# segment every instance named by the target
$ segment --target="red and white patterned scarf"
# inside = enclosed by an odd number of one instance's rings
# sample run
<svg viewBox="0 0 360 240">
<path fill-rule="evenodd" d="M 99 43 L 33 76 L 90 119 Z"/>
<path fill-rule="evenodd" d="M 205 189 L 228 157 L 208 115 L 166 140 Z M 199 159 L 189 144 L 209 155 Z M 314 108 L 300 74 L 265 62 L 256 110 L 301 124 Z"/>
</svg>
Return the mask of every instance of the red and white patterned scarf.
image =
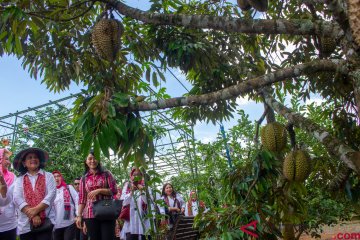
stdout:
<svg viewBox="0 0 360 240">
<path fill-rule="evenodd" d="M 61 184 L 56 186 L 57 188 L 58 189 L 62 187 L 63 187 L 63 191 L 64 207 L 64 220 L 68 220 L 70 219 L 71 207 L 71 194 L 67 185 L 61 173 L 61 172 L 57 171 L 53 171 L 52 174 L 59 174 L 61 178 Z"/>
<path fill-rule="evenodd" d="M 35 184 L 35 189 L 32 188 L 31 182 L 28 175 L 24 175 L 23 180 L 24 197 L 26 202 L 27 202 L 30 207 L 36 207 L 45 197 L 46 190 L 46 186 L 45 175 L 40 173 L 38 173 L 38 177 Z M 38 214 L 43 222 L 46 216 L 45 211 L 45 210 L 41 212 Z"/>
<path fill-rule="evenodd" d="M 189 195 L 188 206 L 187 205 L 188 209 L 188 214 L 189 216 L 193 216 L 192 205 L 192 203 L 197 201 L 197 197 L 195 197 L 192 195 L 197 193 L 195 191 L 191 191 Z M 202 210 L 206 209 L 205 208 L 205 203 L 203 201 L 199 201 L 199 208 Z"/>
</svg>

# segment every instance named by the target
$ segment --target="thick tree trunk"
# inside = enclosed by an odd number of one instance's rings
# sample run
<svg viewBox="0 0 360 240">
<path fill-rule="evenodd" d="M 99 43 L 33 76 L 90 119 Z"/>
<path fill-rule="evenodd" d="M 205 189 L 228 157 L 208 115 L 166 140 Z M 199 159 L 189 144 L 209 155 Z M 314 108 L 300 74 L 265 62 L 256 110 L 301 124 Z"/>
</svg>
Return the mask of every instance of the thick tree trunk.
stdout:
<svg viewBox="0 0 360 240">
<path fill-rule="evenodd" d="M 128 17 L 156 25 L 165 25 L 180 26 L 192 28 L 207 29 L 213 29 L 228 32 L 236 32 L 258 34 L 280 34 L 303 35 L 314 35 L 331 36 L 335 38 L 338 38 L 342 36 L 343 32 L 338 24 L 319 20 L 315 21 L 305 19 L 289 20 L 274 20 L 260 19 L 252 20 L 219 16 L 203 15 L 193 15 L 171 14 L 152 13 L 133 8 L 117 0 L 101 0 L 103 3 L 108 3 L 116 9 L 122 14 Z"/>
<path fill-rule="evenodd" d="M 254 90 L 269 86 L 274 83 L 302 75 L 323 71 L 335 71 L 341 62 L 328 60 L 318 60 L 310 63 L 302 64 L 276 71 L 275 72 L 258 77 L 242 82 L 238 84 L 218 91 L 201 95 L 196 95 L 185 97 L 180 97 L 150 102 L 141 102 L 137 104 L 130 104 L 128 108 L 132 111 L 147 111 L 185 106 L 208 105 L 220 100 L 228 100 L 250 92 Z"/>
<path fill-rule="evenodd" d="M 359 174 L 360 174 L 360 153 L 354 150 L 350 147 L 336 138 L 331 135 L 327 130 L 317 124 L 306 118 L 297 113 L 292 112 L 292 111 L 274 99 L 270 94 L 264 93 L 265 102 L 271 107 L 279 114 L 286 118 L 296 126 L 304 130 L 315 138 L 326 147 L 329 153 L 337 157 L 341 160 L 350 168 Z"/>
<path fill-rule="evenodd" d="M 352 72 L 350 75 L 353 83 L 354 93 L 355 102 L 357 107 L 358 118 L 360 119 L 360 70 L 359 70 Z"/>
</svg>

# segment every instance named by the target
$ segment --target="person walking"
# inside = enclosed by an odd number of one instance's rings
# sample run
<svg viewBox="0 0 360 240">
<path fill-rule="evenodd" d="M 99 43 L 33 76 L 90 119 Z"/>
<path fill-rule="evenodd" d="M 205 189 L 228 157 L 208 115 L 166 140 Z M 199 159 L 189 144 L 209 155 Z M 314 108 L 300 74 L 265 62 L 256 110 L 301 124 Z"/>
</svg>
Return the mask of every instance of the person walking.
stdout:
<svg viewBox="0 0 360 240">
<path fill-rule="evenodd" d="M 117 193 L 117 189 L 115 180 L 112 174 L 108 171 L 103 169 L 99 161 L 95 157 L 93 152 L 90 152 L 85 161 L 85 175 L 81 178 L 79 196 L 79 208 L 78 217 L 76 221 L 76 226 L 80 229 L 86 228 L 88 237 L 92 240 L 105 240 L 114 239 L 115 235 L 115 220 L 99 220 L 94 217 L 93 210 L 93 202 L 104 199 L 112 199 Z M 83 218 L 85 226 L 81 223 Z"/>
<path fill-rule="evenodd" d="M 52 172 L 56 182 L 56 189 L 57 187 L 55 202 L 54 200 L 54 205 L 56 220 L 54 228 L 53 240 L 73 240 L 75 237 L 75 230 L 77 229 L 75 224 L 75 220 L 78 209 L 78 195 L 75 189 L 71 186 L 66 184 L 66 183 L 60 171 L 54 171 Z"/>
<path fill-rule="evenodd" d="M 130 182 L 125 183 L 122 194 L 121 199 L 123 199 L 123 207 L 128 208 L 129 214 L 129 219 L 125 220 L 123 227 L 120 234 L 120 239 L 133 240 L 140 240 L 151 239 L 149 234 L 150 226 L 150 218 L 146 216 L 148 212 L 149 202 L 146 197 L 145 190 L 144 178 L 142 172 L 137 168 L 133 168 L 130 173 Z M 160 195 L 153 194 L 152 190 L 149 187 L 148 189 L 151 199 L 155 199 L 157 200 L 162 199 Z M 165 215 L 165 209 L 159 205 L 157 214 Z M 152 215 L 156 214 L 156 212 L 153 200 L 150 200 L 151 208 L 153 210 Z M 165 224 L 165 221 L 161 221 L 161 225 Z"/>
<path fill-rule="evenodd" d="M 10 164 L 9 157 L 13 154 L 9 150 L 2 148 L 0 151 L 0 240 L 16 240 L 16 236 L 17 222 L 15 207 L 13 200 L 14 183 L 16 178 L 15 174 L 8 170 Z"/>
<path fill-rule="evenodd" d="M 44 171 L 45 166 L 49 158 L 48 152 L 38 148 L 28 148 L 17 153 L 14 159 L 13 164 L 14 169 L 20 173 L 20 176 L 16 179 L 14 191 L 14 201 L 19 213 L 18 222 L 18 232 L 20 235 L 20 240 L 48 240 L 52 238 L 52 232 L 55 221 L 55 210 L 50 206 L 53 206 L 56 195 L 56 185 L 54 177 L 51 173 Z"/>
<path fill-rule="evenodd" d="M 162 190 L 162 194 L 161 194 L 167 206 L 166 211 L 166 213 L 169 217 L 169 228 L 172 228 L 175 223 L 177 218 L 179 214 L 184 214 L 185 208 L 185 203 L 183 199 L 182 195 L 176 192 L 173 187 L 171 183 L 166 183 L 165 185 L 164 183 Z"/>
</svg>

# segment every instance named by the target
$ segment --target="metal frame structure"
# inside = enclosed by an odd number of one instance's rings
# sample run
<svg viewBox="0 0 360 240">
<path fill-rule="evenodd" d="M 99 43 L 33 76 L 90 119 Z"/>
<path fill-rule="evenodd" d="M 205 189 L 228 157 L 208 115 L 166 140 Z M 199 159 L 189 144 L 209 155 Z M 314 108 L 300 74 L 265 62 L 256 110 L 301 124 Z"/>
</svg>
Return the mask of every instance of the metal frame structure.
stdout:
<svg viewBox="0 0 360 240">
<path fill-rule="evenodd" d="M 154 136 L 155 151 L 155 155 L 154 159 L 148 159 L 149 163 L 149 168 L 154 170 L 162 176 L 172 176 L 176 175 L 180 172 L 189 172 L 194 173 L 192 160 L 194 155 L 193 154 L 191 144 L 193 137 L 193 129 L 185 124 L 180 122 L 176 122 L 169 118 L 169 111 L 155 111 L 142 115 L 143 122 L 153 126 L 157 126 L 162 129 L 162 134 L 158 136 Z M 31 146 L 31 142 L 34 138 L 39 137 L 39 130 L 43 127 L 50 128 L 63 122 L 64 118 L 72 118 L 71 113 L 60 117 L 53 116 L 55 121 L 37 127 L 33 127 L 26 129 L 23 124 L 24 120 L 31 121 L 39 120 L 38 118 L 52 116 L 52 113 L 43 113 L 50 109 L 70 109 L 73 101 L 77 94 L 74 94 L 67 97 L 54 101 L 50 101 L 41 105 L 12 113 L 0 117 L 0 139 L 7 138 L 14 146 L 20 134 L 24 135 L 24 131 L 27 131 L 29 136 L 27 144 Z M 53 137 L 64 142 L 64 147 L 68 146 L 68 139 L 74 139 L 70 136 L 74 133 L 65 128 L 58 131 L 49 133 Z M 63 159 L 64 162 L 78 162 L 83 161 L 80 159 Z M 119 164 L 122 159 L 117 159 L 112 155 L 111 160 L 115 164 Z M 51 154 L 52 146 L 36 146 L 45 148 Z M 71 143 L 76 145 L 80 146 L 80 142 L 76 143 Z"/>
</svg>

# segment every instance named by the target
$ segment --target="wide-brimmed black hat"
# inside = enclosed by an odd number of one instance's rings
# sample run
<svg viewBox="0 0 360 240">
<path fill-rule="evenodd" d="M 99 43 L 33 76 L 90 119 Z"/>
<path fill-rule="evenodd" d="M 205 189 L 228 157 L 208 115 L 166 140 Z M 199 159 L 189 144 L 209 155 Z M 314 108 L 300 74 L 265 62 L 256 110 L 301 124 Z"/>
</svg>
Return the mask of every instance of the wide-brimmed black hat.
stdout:
<svg viewBox="0 0 360 240">
<path fill-rule="evenodd" d="M 38 156 L 40 161 L 40 165 L 45 165 L 49 158 L 49 154 L 45 151 L 39 148 L 28 148 L 21 151 L 16 154 L 13 161 L 13 168 L 19 172 L 25 172 L 27 171 L 25 167 L 24 167 L 22 163 L 25 159 L 25 156 L 30 153 L 34 153 Z"/>
</svg>

